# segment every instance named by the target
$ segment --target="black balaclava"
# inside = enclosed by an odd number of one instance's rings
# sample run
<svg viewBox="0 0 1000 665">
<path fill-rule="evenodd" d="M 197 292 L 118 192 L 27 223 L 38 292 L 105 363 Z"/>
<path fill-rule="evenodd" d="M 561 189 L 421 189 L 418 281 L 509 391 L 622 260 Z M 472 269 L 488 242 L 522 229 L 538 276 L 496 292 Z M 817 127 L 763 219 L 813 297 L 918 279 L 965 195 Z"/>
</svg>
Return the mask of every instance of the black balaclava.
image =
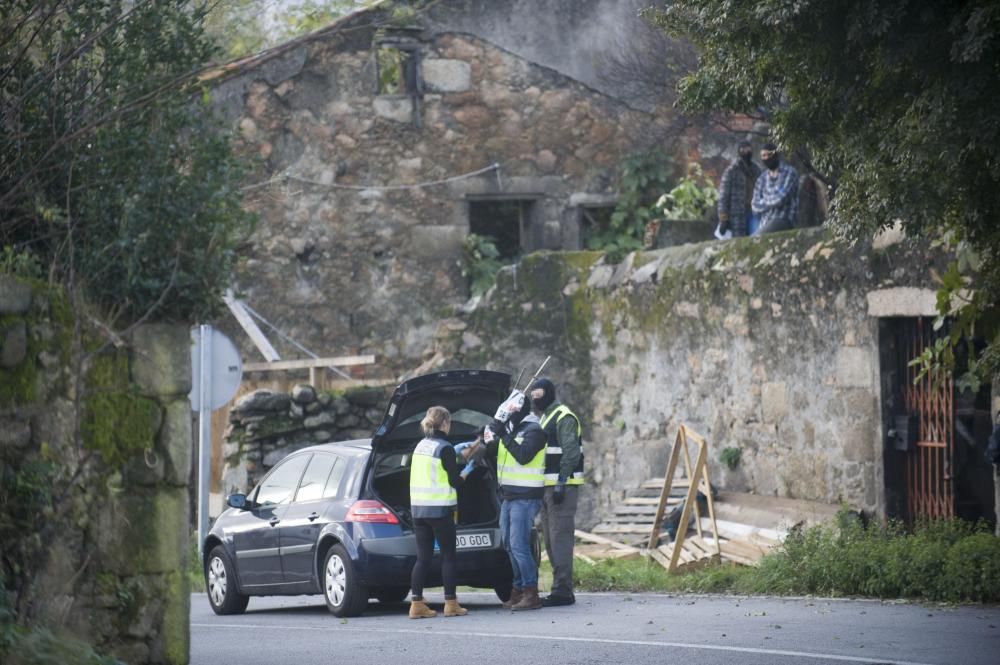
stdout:
<svg viewBox="0 0 1000 665">
<path fill-rule="evenodd" d="M 740 158 L 745 164 L 752 164 L 752 157 L 753 153 L 752 148 L 752 144 L 748 141 L 740 141 L 738 148 L 738 154 Z"/>
<path fill-rule="evenodd" d="M 771 155 L 768 159 L 764 161 L 765 166 L 770 170 L 777 169 L 780 164 L 780 155 L 777 146 L 773 143 L 767 143 L 761 149 L 771 152 Z"/>
<path fill-rule="evenodd" d="M 533 406 L 536 411 L 543 413 L 552 404 L 555 399 L 555 387 L 553 382 L 547 378 L 539 378 L 533 382 L 529 390 L 529 394 L 536 389 L 541 389 L 545 392 L 541 398 L 531 400 Z"/>
</svg>

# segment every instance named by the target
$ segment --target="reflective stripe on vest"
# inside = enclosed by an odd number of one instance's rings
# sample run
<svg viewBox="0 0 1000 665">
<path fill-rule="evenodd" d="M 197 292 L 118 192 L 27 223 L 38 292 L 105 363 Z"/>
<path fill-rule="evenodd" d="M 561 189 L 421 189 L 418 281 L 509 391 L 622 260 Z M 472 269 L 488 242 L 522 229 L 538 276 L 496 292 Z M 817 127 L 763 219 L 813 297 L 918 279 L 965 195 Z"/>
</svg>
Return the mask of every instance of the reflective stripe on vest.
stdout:
<svg viewBox="0 0 1000 665">
<path fill-rule="evenodd" d="M 447 444 L 433 439 L 423 439 L 414 450 L 410 468 L 410 490 L 411 506 L 445 507 L 457 505 L 457 491 L 449 484 L 447 473 L 442 462 L 441 455 Z"/>
<path fill-rule="evenodd" d="M 540 450 L 526 465 L 522 465 L 512 456 L 501 438 L 498 454 L 498 481 L 500 485 L 534 488 L 540 488 L 544 486 L 544 479 L 545 449 Z M 515 436 L 515 442 L 520 445 L 523 441 L 523 435 Z"/>
<path fill-rule="evenodd" d="M 550 413 L 544 416 L 540 424 L 546 435 L 548 442 L 558 444 L 558 437 L 557 430 L 558 424 L 564 417 L 571 416 L 577 420 L 577 436 L 580 443 L 580 458 L 572 474 L 565 482 L 569 485 L 584 485 L 582 437 L 582 428 L 579 418 L 565 405 L 561 404 Z M 550 445 L 545 448 L 546 452 L 544 482 L 545 486 L 553 486 L 557 484 L 562 460 L 562 449 L 560 445 Z"/>
</svg>

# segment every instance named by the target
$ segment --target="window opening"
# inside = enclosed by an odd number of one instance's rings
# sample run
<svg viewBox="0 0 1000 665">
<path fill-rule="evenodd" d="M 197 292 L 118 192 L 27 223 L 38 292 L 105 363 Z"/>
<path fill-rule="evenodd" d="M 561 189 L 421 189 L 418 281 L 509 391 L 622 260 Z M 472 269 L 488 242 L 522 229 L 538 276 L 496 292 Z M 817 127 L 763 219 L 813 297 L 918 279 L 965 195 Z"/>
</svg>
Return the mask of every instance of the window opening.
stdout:
<svg viewBox="0 0 1000 665">
<path fill-rule="evenodd" d="M 530 211 L 534 201 L 528 200 L 478 200 L 469 202 L 469 213 L 470 233 L 492 238 L 502 261 L 516 259 L 526 247 L 530 221 Z"/>
<path fill-rule="evenodd" d="M 418 51 L 414 48 L 401 48 L 397 45 L 380 44 L 376 49 L 377 80 L 378 86 L 377 93 L 381 95 L 406 95 L 417 96 L 420 92 L 417 70 L 417 55 Z"/>
</svg>

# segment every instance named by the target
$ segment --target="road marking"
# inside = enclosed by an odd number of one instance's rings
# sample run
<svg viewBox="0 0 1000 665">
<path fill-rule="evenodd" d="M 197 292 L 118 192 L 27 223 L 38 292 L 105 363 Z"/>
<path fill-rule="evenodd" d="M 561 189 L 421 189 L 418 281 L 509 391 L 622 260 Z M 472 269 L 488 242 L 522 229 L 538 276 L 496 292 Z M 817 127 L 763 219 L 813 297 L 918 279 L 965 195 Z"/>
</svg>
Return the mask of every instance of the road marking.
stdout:
<svg viewBox="0 0 1000 665">
<path fill-rule="evenodd" d="M 575 642 L 635 646 L 665 647 L 791 657 L 865 664 L 870 665 L 936 665 L 912 661 L 890 660 L 869 656 L 865 657 L 783 650 L 746 647 L 657 641 L 578 637 L 513 634 L 463 631 L 462 636 L 545 641 Z M 191 628 L 231 628 L 261 630 L 286 630 L 317 631 L 317 626 L 264 625 L 260 624 L 217 624 L 191 623 Z M 334 630 L 365 633 L 438 636 L 451 638 L 455 635 L 424 630 L 410 629 L 391 629 L 346 627 L 342 625 L 335 625 Z"/>
</svg>

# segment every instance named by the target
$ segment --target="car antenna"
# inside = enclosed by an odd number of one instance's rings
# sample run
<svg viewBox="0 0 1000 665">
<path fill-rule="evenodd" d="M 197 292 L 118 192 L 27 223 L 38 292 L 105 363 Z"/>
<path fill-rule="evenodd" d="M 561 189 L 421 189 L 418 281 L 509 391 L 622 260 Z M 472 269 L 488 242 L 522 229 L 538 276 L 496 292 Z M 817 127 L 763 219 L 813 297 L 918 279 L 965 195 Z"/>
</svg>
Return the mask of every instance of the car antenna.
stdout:
<svg viewBox="0 0 1000 665">
<path fill-rule="evenodd" d="M 544 360 L 534 374 L 529 380 L 522 392 L 528 389 L 531 384 L 540 374 L 551 358 L 551 355 Z M 520 374 L 518 378 L 520 379 Z"/>
</svg>

